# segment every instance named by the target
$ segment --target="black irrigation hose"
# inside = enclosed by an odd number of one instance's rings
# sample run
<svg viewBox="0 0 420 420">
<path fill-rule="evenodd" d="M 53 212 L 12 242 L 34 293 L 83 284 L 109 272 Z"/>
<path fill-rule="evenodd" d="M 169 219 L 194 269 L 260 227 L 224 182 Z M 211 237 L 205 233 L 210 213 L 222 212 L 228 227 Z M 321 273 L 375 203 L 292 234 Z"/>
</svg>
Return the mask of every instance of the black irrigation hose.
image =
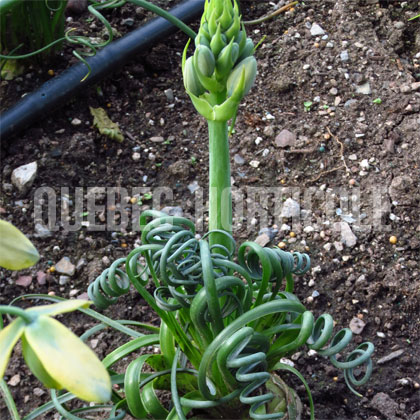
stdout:
<svg viewBox="0 0 420 420">
<path fill-rule="evenodd" d="M 164 18 L 158 17 L 141 27 L 131 32 L 122 38 L 113 42 L 101 50 L 94 56 L 87 60 L 92 70 L 87 80 L 81 81 L 85 76 L 88 70 L 85 64 L 79 63 L 66 70 L 61 74 L 45 83 L 37 90 L 25 96 L 14 106 L 0 115 L 0 141 L 4 144 L 8 139 L 33 123 L 38 121 L 56 110 L 77 93 L 96 83 L 102 78 L 109 75 L 113 71 L 119 69 L 134 55 L 146 50 L 164 38 L 175 32 L 178 29 Z M 187 0 L 173 8 L 169 12 L 185 23 L 189 23 L 202 14 L 205 0 Z"/>
</svg>

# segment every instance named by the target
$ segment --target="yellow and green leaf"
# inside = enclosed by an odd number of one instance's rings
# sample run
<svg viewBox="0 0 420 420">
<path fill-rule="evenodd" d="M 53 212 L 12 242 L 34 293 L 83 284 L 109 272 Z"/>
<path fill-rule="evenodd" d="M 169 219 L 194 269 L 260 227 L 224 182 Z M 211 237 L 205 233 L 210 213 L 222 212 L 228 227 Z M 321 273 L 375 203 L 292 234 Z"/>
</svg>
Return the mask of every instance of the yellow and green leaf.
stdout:
<svg viewBox="0 0 420 420">
<path fill-rule="evenodd" d="M 22 334 L 24 329 L 25 323 L 22 319 L 18 318 L 11 323 L 6 327 L 0 331 L 0 378 L 2 378 L 6 369 L 12 350 L 16 343 L 19 339 Z"/>
<path fill-rule="evenodd" d="M 43 315 L 54 316 L 58 314 L 75 311 L 80 308 L 88 308 L 92 302 L 84 300 L 75 299 L 71 300 L 67 300 L 59 303 L 39 306 L 27 309 L 27 312 L 33 313 L 39 316 Z"/>
<path fill-rule="evenodd" d="M 42 314 L 32 323 L 25 328 L 25 338 L 49 375 L 61 386 L 83 400 L 103 403 L 109 401 L 111 394 L 111 381 L 108 373 L 93 351 L 74 334 L 58 321 Z"/>
<path fill-rule="evenodd" d="M 0 219 L 0 266 L 10 270 L 20 270 L 34 265 L 39 259 L 39 255 L 37 250 L 28 238 L 18 229 L 10 223 Z"/>
<path fill-rule="evenodd" d="M 38 379 L 42 384 L 48 388 L 51 388 L 59 390 L 64 388 L 50 376 L 39 359 L 36 355 L 24 336 L 22 338 L 22 353 L 26 363 L 31 371 Z"/>
</svg>

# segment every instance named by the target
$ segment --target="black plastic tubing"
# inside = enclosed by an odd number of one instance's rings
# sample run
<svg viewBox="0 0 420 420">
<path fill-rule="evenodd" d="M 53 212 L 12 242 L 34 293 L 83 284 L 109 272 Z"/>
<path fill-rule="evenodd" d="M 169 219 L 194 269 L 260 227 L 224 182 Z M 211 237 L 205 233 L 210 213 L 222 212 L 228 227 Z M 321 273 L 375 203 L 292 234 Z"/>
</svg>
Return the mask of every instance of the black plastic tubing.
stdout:
<svg viewBox="0 0 420 420">
<path fill-rule="evenodd" d="M 0 139 L 3 144 L 8 141 L 10 137 L 20 132 L 25 128 L 45 117 L 65 104 L 67 100 L 111 73 L 118 69 L 134 55 L 150 48 L 159 41 L 178 30 L 178 29 L 164 18 L 158 17 L 105 47 L 87 60 L 92 69 L 88 79 L 81 81 L 87 73 L 87 68 L 85 64 L 81 63 L 76 64 L 42 85 L 39 89 L 25 96 L 14 106 L 0 115 Z M 205 0 L 186 0 L 169 11 L 185 23 L 191 22 L 202 14 Z"/>
</svg>

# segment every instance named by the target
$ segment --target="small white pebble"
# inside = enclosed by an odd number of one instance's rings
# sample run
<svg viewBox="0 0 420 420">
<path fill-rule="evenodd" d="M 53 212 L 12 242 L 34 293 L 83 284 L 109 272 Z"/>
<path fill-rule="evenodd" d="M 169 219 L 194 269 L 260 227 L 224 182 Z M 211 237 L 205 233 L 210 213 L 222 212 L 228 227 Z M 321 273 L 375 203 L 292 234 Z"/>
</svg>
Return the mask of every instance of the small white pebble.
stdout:
<svg viewBox="0 0 420 420">
<path fill-rule="evenodd" d="M 136 152 L 132 154 L 132 159 L 135 161 L 139 161 L 141 157 L 140 153 Z"/>
<path fill-rule="evenodd" d="M 295 365 L 293 361 L 289 359 L 285 358 L 281 358 L 280 361 L 280 362 L 292 367 L 296 366 Z"/>
<path fill-rule="evenodd" d="M 369 162 L 368 159 L 363 159 L 359 164 L 362 169 L 366 169 L 366 170 L 370 168 Z"/>
</svg>

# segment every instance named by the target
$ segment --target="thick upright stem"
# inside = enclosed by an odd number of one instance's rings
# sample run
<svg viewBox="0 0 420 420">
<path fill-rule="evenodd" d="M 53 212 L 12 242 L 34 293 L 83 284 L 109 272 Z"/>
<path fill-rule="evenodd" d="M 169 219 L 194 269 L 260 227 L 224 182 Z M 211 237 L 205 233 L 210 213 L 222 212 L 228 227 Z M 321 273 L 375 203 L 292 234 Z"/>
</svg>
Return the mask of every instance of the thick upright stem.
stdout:
<svg viewBox="0 0 420 420">
<path fill-rule="evenodd" d="M 231 192 L 229 143 L 228 139 L 227 122 L 223 121 L 208 121 L 209 139 L 209 230 L 222 230 L 232 234 L 232 205 Z M 231 249 L 231 243 L 225 235 L 216 232 L 210 235 L 210 245 L 220 244 L 228 249 Z"/>
</svg>

